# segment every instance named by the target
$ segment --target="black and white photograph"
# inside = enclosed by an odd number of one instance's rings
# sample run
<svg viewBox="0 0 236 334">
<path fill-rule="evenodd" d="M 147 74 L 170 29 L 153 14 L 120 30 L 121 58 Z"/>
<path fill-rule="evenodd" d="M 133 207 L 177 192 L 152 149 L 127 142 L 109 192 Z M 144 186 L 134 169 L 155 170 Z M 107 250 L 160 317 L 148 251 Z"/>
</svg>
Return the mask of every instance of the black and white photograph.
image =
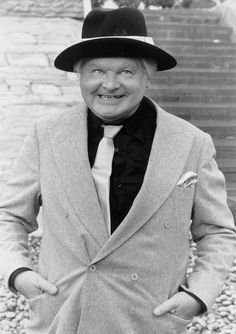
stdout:
<svg viewBox="0 0 236 334">
<path fill-rule="evenodd" d="M 0 334 L 236 334 L 236 0 L 0 0 Z"/>
</svg>

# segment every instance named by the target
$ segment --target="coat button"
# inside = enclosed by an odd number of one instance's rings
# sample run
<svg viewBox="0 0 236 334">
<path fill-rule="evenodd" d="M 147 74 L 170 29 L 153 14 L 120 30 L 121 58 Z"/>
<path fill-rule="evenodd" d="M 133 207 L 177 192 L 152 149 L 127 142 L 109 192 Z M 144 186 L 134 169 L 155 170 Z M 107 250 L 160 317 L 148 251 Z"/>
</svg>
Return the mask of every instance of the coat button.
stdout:
<svg viewBox="0 0 236 334">
<path fill-rule="evenodd" d="M 132 273 L 131 278 L 133 281 L 137 281 L 138 279 L 138 274 L 136 273 Z"/>
<path fill-rule="evenodd" d="M 95 265 L 91 265 L 90 267 L 90 271 L 94 272 L 95 270 L 96 272 L 96 266 Z"/>
<path fill-rule="evenodd" d="M 164 225 L 165 225 L 166 228 L 170 228 L 171 227 L 171 223 L 169 221 L 165 221 Z"/>
</svg>

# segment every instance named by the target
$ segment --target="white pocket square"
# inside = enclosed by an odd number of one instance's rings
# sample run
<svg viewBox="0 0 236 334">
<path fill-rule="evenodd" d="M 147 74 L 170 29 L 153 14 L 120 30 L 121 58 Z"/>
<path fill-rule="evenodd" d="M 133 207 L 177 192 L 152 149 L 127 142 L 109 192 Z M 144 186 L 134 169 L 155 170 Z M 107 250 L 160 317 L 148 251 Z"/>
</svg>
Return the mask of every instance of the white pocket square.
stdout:
<svg viewBox="0 0 236 334">
<path fill-rule="evenodd" d="M 178 186 L 186 188 L 196 183 L 197 183 L 198 179 L 198 175 L 194 172 L 193 171 L 189 171 L 187 172 L 182 175 L 177 183 L 177 187 Z"/>
</svg>

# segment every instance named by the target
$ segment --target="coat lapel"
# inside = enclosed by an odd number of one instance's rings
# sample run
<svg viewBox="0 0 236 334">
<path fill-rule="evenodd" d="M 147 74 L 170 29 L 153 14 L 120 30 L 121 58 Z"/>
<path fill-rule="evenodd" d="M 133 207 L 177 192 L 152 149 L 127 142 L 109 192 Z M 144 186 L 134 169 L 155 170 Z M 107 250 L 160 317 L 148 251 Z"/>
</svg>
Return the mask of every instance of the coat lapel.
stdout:
<svg viewBox="0 0 236 334">
<path fill-rule="evenodd" d="M 81 104 L 67 113 L 61 118 L 59 123 L 53 124 L 53 123 L 48 126 L 49 134 L 54 155 L 64 188 L 70 202 L 85 228 L 92 236 L 99 246 L 102 246 L 108 238 L 108 234 L 106 228 L 99 204 L 92 177 L 91 170 L 88 158 L 87 143 L 87 109 L 85 105 Z"/>
<path fill-rule="evenodd" d="M 192 137 L 187 138 L 185 133 L 183 133 L 179 124 L 173 117 L 157 106 L 157 127 L 143 184 L 127 216 L 117 229 L 111 236 L 93 261 L 95 262 L 103 258 L 112 252 L 139 230 L 162 205 L 169 196 L 181 175 L 187 159 L 192 143 Z"/>
</svg>

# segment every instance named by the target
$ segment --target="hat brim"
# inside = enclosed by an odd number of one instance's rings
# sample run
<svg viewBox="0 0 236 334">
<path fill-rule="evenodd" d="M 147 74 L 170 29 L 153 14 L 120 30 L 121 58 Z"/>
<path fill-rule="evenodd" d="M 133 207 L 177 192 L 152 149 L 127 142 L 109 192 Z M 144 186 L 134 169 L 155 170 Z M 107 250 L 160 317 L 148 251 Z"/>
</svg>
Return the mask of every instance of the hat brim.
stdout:
<svg viewBox="0 0 236 334">
<path fill-rule="evenodd" d="M 144 42 L 125 37 L 123 38 L 111 38 L 108 37 L 104 38 L 100 38 L 82 41 L 69 47 L 60 53 L 56 58 L 54 62 L 55 67 L 61 70 L 70 72 L 74 72 L 74 66 L 80 59 L 85 58 L 127 57 L 128 58 L 147 58 L 156 61 L 157 65 L 157 71 L 161 71 L 168 70 L 176 66 L 177 63 L 175 58 L 168 53 L 162 49 L 154 45 Z"/>
</svg>

